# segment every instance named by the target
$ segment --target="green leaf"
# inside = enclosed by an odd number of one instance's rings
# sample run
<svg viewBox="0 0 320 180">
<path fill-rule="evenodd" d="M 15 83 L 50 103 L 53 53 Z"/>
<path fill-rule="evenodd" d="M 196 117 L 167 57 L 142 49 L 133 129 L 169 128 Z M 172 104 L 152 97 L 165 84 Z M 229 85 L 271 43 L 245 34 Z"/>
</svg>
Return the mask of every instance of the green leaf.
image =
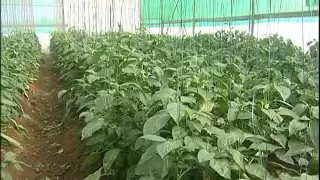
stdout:
<svg viewBox="0 0 320 180">
<path fill-rule="evenodd" d="M 303 104 L 296 104 L 292 110 L 292 111 L 298 115 L 299 117 L 304 111 L 305 113 L 306 108 L 307 110 L 307 105 Z"/>
<path fill-rule="evenodd" d="M 154 145 L 149 146 L 146 150 L 141 156 L 139 162 L 136 164 L 140 166 L 141 165 L 147 162 L 156 155 L 157 155 L 157 153 L 156 148 L 157 144 L 152 144 Z"/>
<path fill-rule="evenodd" d="M 152 97 L 152 99 L 153 101 L 162 100 L 172 99 L 174 95 L 176 92 L 176 91 L 170 88 L 163 88 L 165 89 L 161 89 L 160 91 L 155 92 L 155 93 Z"/>
<path fill-rule="evenodd" d="M 218 140 L 217 145 L 218 147 L 224 149 L 222 148 L 227 148 L 227 149 L 233 144 L 240 140 L 241 140 L 242 137 L 238 136 L 234 133 L 226 133 L 218 135 Z"/>
<path fill-rule="evenodd" d="M 172 134 L 173 140 L 176 140 L 181 139 L 188 135 L 187 131 L 183 130 L 185 129 L 179 126 L 174 126 L 172 129 Z"/>
<path fill-rule="evenodd" d="M 291 93 L 290 89 L 284 86 L 279 86 L 275 85 L 274 84 L 275 88 L 281 96 L 283 100 L 284 101 L 285 101 L 290 97 Z"/>
<path fill-rule="evenodd" d="M 1 168 L 1 180 L 12 180 L 12 177 L 7 169 Z"/>
<path fill-rule="evenodd" d="M 14 147 L 21 148 L 22 150 L 22 147 L 20 143 L 14 139 L 8 136 L 3 133 L 1 133 L 1 138 L 5 139 L 10 145 Z"/>
<path fill-rule="evenodd" d="M 166 140 L 166 139 L 160 136 L 154 135 L 144 135 L 138 138 L 149 140 L 152 141 L 161 142 L 165 142 Z"/>
<path fill-rule="evenodd" d="M 62 90 L 58 92 L 58 99 L 59 99 L 68 91 L 66 90 Z"/>
<path fill-rule="evenodd" d="M 90 121 L 82 130 L 82 140 L 88 137 L 92 136 L 93 133 L 99 130 L 103 127 L 104 123 L 103 119 L 101 118 L 99 119 Z"/>
<path fill-rule="evenodd" d="M 200 149 L 199 145 L 196 143 L 196 139 L 194 137 L 190 137 L 188 136 L 184 138 L 184 143 L 186 147 L 185 148 L 191 151 L 193 151 L 197 149 Z"/>
<path fill-rule="evenodd" d="M 215 155 L 216 154 L 212 152 L 210 153 L 206 150 L 205 149 L 201 149 L 198 153 L 198 159 L 199 163 L 200 163 L 211 160 Z"/>
<path fill-rule="evenodd" d="M 235 108 L 230 108 L 228 109 L 227 118 L 229 122 L 231 122 L 235 121 L 237 117 L 237 112 L 239 111 Z"/>
<path fill-rule="evenodd" d="M 225 178 L 231 179 L 231 167 L 229 163 L 226 159 L 211 159 L 210 162 L 210 167 L 214 170 L 221 176 Z"/>
<path fill-rule="evenodd" d="M 163 158 L 172 151 L 178 148 L 183 146 L 183 141 L 181 140 L 176 140 L 174 141 L 168 141 L 158 144 L 156 148 L 159 155 Z"/>
<path fill-rule="evenodd" d="M 105 153 L 103 160 L 103 166 L 105 174 L 107 172 L 108 172 L 116 158 L 117 158 L 120 152 L 120 150 L 118 149 L 113 149 L 109 150 L 109 151 Z"/>
<path fill-rule="evenodd" d="M 181 102 L 184 103 L 196 104 L 196 99 L 194 97 L 188 96 L 181 96 L 180 99 L 181 97 Z"/>
<path fill-rule="evenodd" d="M 133 180 L 135 176 L 135 171 L 136 165 L 131 165 L 133 166 L 130 166 L 127 172 L 126 176 L 126 180 Z"/>
<path fill-rule="evenodd" d="M 262 151 L 268 151 L 272 152 L 278 149 L 282 149 L 280 148 L 282 147 L 271 144 L 266 143 L 262 142 L 264 143 L 256 143 L 250 144 L 252 145 L 248 148 Z"/>
<path fill-rule="evenodd" d="M 279 179 L 282 180 L 300 180 L 300 179 L 296 177 L 292 177 L 288 174 L 284 172 L 280 172 L 279 175 Z"/>
<path fill-rule="evenodd" d="M 215 135 L 221 135 L 225 134 L 225 131 L 224 130 L 211 125 L 206 125 L 203 129 L 210 135 L 214 134 Z"/>
<path fill-rule="evenodd" d="M 285 156 L 292 156 L 304 153 L 309 152 L 315 149 L 311 147 L 303 144 L 298 144 L 293 147 L 290 147 L 289 145 L 289 149 L 286 153 Z"/>
<path fill-rule="evenodd" d="M 139 180 L 153 180 L 155 178 L 153 178 L 148 175 L 144 175 L 140 177 Z"/>
<path fill-rule="evenodd" d="M 134 74 L 139 71 L 139 69 L 132 66 L 129 66 L 121 69 L 123 73 L 132 74 Z"/>
<path fill-rule="evenodd" d="M 251 163 L 253 164 L 249 164 L 245 166 L 245 169 L 249 174 L 262 180 L 270 180 L 272 179 L 271 176 L 264 166 L 261 164 L 257 164 Z"/>
<path fill-rule="evenodd" d="M 186 113 L 188 108 L 186 107 L 188 106 L 186 106 L 181 103 L 173 102 L 174 103 L 169 103 L 167 106 L 167 111 L 168 111 L 170 115 L 176 123 L 178 126 L 179 124 L 179 123 L 182 118 Z"/>
<path fill-rule="evenodd" d="M 145 123 L 143 127 L 143 134 L 146 135 L 153 134 L 157 132 L 166 125 L 169 119 L 170 119 L 170 115 L 165 111 L 161 111 L 148 119 Z"/>
<path fill-rule="evenodd" d="M 284 116 L 289 116 L 295 119 L 298 119 L 299 118 L 297 114 L 290 110 L 286 108 L 282 107 L 281 107 L 277 109 L 276 108 L 277 113 Z"/>
<path fill-rule="evenodd" d="M 319 175 L 309 175 L 305 173 L 302 173 L 300 177 L 300 180 L 319 180 Z"/>
<path fill-rule="evenodd" d="M 247 119 L 251 119 L 254 118 L 255 115 L 251 112 L 249 111 L 239 111 L 237 115 L 237 119 L 243 120 Z"/>
<path fill-rule="evenodd" d="M 195 92 L 199 94 L 205 101 L 209 101 L 214 97 L 214 93 L 203 89 L 202 88 L 198 88 Z"/>
<path fill-rule="evenodd" d="M 214 105 L 214 102 L 210 101 L 205 101 L 205 102 L 201 104 L 200 112 L 201 111 L 210 113 L 211 112 Z"/>
<path fill-rule="evenodd" d="M 308 80 L 309 74 L 308 72 L 301 71 L 297 76 L 300 81 L 302 84 L 306 82 Z"/>
<path fill-rule="evenodd" d="M 88 81 L 90 84 L 97 80 L 98 78 L 99 80 L 99 77 L 95 75 L 91 74 L 86 77 Z"/>
<path fill-rule="evenodd" d="M 168 156 L 162 159 L 158 154 L 157 156 L 155 156 L 148 162 L 149 170 L 149 174 L 152 178 L 153 179 L 165 179 L 164 177 L 167 175 L 173 162 L 172 163 L 172 158 L 168 157 Z"/>
<path fill-rule="evenodd" d="M 267 109 L 269 110 L 263 109 L 260 110 L 263 112 L 271 119 L 275 122 L 279 124 L 280 123 L 283 121 L 283 118 L 277 113 L 272 109 Z"/>
<path fill-rule="evenodd" d="M 21 165 L 16 163 L 14 165 L 13 163 L 13 167 L 17 170 L 20 171 L 24 171 Z"/>
<path fill-rule="evenodd" d="M 92 166 L 96 163 L 100 161 L 101 161 L 101 156 L 100 152 L 94 152 L 92 153 L 88 156 L 86 158 L 83 163 L 82 168 L 83 169 L 84 169 L 88 168 Z"/>
<path fill-rule="evenodd" d="M 16 154 L 12 152 L 6 152 L 5 155 L 4 159 L 7 163 L 8 162 L 14 163 L 16 160 Z"/>
<path fill-rule="evenodd" d="M 292 157 L 288 156 L 285 156 L 285 152 L 286 153 L 284 150 L 278 149 L 280 150 L 276 150 L 275 153 L 276 157 L 280 159 L 281 161 L 294 165 L 294 161 L 293 161 Z"/>
<path fill-rule="evenodd" d="M 308 130 L 310 138 L 312 141 L 318 153 L 319 151 L 319 119 L 315 119 L 310 122 L 309 131 Z"/>
<path fill-rule="evenodd" d="M 270 136 L 271 138 L 277 142 L 284 148 L 286 147 L 287 139 L 287 137 L 285 135 L 281 134 L 273 134 L 273 132 Z"/>
<path fill-rule="evenodd" d="M 199 122 L 197 121 L 192 121 L 189 123 L 193 126 L 190 127 L 193 127 L 199 132 L 203 131 L 202 130 L 203 125 Z"/>
<path fill-rule="evenodd" d="M 295 119 L 295 120 L 290 121 L 289 126 L 289 136 L 294 135 L 298 132 L 306 128 L 307 128 L 308 124 L 307 122 L 303 122 Z"/>
<path fill-rule="evenodd" d="M 319 106 L 312 106 L 311 109 L 312 116 L 317 119 L 319 119 Z"/>
<path fill-rule="evenodd" d="M 229 152 L 232 156 L 234 161 L 238 164 L 240 168 L 244 170 L 244 156 L 238 151 L 234 149 L 229 149 Z"/>
<path fill-rule="evenodd" d="M 18 107 L 17 103 L 11 100 L 4 98 L 6 97 L 1 96 L 1 104 L 15 107 Z"/>
<path fill-rule="evenodd" d="M 84 180 L 100 180 L 101 174 L 101 168 L 99 169 L 95 172 L 87 176 Z"/>
</svg>

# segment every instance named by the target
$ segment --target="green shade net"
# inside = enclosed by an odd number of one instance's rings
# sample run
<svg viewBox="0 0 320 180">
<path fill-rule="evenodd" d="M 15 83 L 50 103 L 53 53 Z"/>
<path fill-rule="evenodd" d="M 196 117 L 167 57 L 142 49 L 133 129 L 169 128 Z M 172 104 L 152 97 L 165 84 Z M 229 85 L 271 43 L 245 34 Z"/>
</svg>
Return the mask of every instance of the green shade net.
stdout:
<svg viewBox="0 0 320 180">
<path fill-rule="evenodd" d="M 176 26 L 174 25 L 183 22 L 185 27 L 192 26 L 193 19 L 198 22 L 197 26 L 202 26 L 206 24 L 204 22 L 214 21 L 218 24 L 215 25 L 222 25 L 217 22 L 230 21 L 243 21 L 242 24 L 247 24 L 250 22 L 244 20 L 250 20 L 252 15 L 252 0 L 210 0 L 212 1 L 204 0 L 142 0 L 142 5 L 141 9 L 142 17 L 142 21 L 145 27 L 160 27 L 162 21 L 165 27 L 167 23 L 172 25 L 170 26 Z M 306 12 L 314 10 L 318 10 L 319 0 L 308 0 L 304 1 L 298 0 L 283 0 L 275 2 L 268 0 L 255 0 L 254 5 L 254 15 L 263 15 L 260 17 L 268 17 L 268 14 L 277 14 L 281 18 L 285 14 L 286 19 L 295 18 L 303 12 Z M 318 21 L 314 17 L 313 22 Z M 315 13 L 310 16 L 317 16 Z"/>
</svg>

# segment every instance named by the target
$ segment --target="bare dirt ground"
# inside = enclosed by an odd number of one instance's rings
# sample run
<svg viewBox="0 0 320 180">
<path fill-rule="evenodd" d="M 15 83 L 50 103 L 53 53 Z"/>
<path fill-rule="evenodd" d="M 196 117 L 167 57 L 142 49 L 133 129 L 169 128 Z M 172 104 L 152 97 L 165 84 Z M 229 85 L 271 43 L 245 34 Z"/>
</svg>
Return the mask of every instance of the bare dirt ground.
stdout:
<svg viewBox="0 0 320 180">
<path fill-rule="evenodd" d="M 30 167 L 23 166 L 24 172 L 23 172 L 12 169 L 9 170 L 14 180 L 80 180 L 84 179 L 84 174 L 81 170 L 83 159 L 81 151 L 79 130 L 77 120 L 68 119 L 69 125 L 62 125 L 61 122 L 63 114 L 63 109 L 57 98 L 57 94 L 61 89 L 61 83 L 58 76 L 54 72 L 51 65 L 52 60 L 50 56 L 46 56 L 45 63 L 41 64 L 37 79 L 39 79 L 31 84 L 28 93 L 29 98 L 24 98 L 22 105 L 25 113 L 31 117 L 31 119 L 23 118 L 17 119 L 17 123 L 22 125 L 27 129 L 29 134 L 26 137 L 14 130 L 11 130 L 10 135 L 20 142 L 23 146 L 23 149 L 16 150 L 18 149 L 10 150 L 16 153 L 18 160 L 21 160 L 30 166 Z"/>
</svg>

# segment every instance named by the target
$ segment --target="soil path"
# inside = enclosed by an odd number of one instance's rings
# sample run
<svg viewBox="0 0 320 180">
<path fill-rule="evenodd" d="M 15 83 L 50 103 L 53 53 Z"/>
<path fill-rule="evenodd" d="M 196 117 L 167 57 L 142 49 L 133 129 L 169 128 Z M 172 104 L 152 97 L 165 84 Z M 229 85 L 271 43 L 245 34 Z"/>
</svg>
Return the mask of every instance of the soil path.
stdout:
<svg viewBox="0 0 320 180">
<path fill-rule="evenodd" d="M 17 154 L 17 158 L 23 161 L 31 167 L 24 167 L 24 172 L 14 170 L 10 170 L 14 180 L 84 180 L 83 173 L 81 172 L 82 158 L 80 142 L 79 129 L 76 121 L 72 121 L 68 120 L 69 125 L 62 125 L 61 122 L 63 114 L 63 108 L 60 104 L 57 98 L 57 94 L 61 89 L 61 84 L 58 77 L 55 73 L 51 64 L 53 59 L 47 55 L 44 61 L 45 61 L 41 66 L 36 81 L 32 84 L 30 86 L 28 93 L 29 98 L 24 98 L 22 104 L 24 111 L 32 119 L 22 118 L 17 120 L 17 123 L 22 125 L 27 129 L 29 134 L 26 137 L 13 130 L 10 134 L 23 145 L 23 150 L 14 150 Z"/>
</svg>

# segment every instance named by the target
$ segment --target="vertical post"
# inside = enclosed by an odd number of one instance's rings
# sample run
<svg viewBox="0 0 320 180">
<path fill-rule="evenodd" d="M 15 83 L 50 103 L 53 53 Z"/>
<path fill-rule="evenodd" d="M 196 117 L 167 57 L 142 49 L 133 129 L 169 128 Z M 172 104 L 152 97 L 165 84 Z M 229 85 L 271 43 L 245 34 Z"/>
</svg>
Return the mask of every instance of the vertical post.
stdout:
<svg viewBox="0 0 320 180">
<path fill-rule="evenodd" d="M 196 12 L 196 0 L 194 0 L 193 7 L 193 32 L 192 32 L 194 37 L 195 34 L 195 28 L 196 20 L 195 22 Z"/>
<path fill-rule="evenodd" d="M 62 30 L 65 30 L 66 26 L 65 28 L 66 25 L 65 24 L 65 13 L 64 9 L 65 7 L 64 0 L 61 0 L 62 15 Z"/>
<path fill-rule="evenodd" d="M 251 15 L 252 15 L 250 27 L 250 31 L 251 35 L 254 35 L 254 30 L 255 16 L 255 0 L 251 0 Z"/>
<path fill-rule="evenodd" d="M 142 6 L 143 8 L 142 4 L 142 0 L 137 1 L 139 2 L 138 6 L 139 4 L 139 12 L 140 10 L 139 15 L 140 25 L 139 29 L 141 30 L 143 25 L 143 21 L 142 16 L 143 18 L 142 13 Z"/>
<path fill-rule="evenodd" d="M 163 6 L 163 0 L 160 0 L 160 12 L 161 26 L 160 24 L 161 32 L 161 36 L 163 33 L 164 26 L 163 19 L 163 8 L 164 4 Z"/>
</svg>

